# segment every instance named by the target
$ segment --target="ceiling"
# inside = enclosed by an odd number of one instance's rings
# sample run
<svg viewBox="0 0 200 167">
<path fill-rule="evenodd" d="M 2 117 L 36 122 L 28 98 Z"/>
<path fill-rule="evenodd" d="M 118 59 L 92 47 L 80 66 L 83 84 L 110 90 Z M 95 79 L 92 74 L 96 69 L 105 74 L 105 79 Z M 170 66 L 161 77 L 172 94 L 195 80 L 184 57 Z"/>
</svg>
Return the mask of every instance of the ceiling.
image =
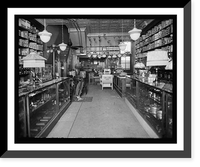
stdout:
<svg viewBox="0 0 200 167">
<path fill-rule="evenodd" d="M 62 24 L 68 27 L 69 28 L 85 28 L 86 35 L 90 33 L 118 33 L 127 32 L 133 29 L 134 25 L 134 23 L 133 19 L 56 19 L 52 18 L 54 19 L 45 19 L 47 27 L 49 25 L 62 25 Z M 137 19 L 136 22 L 136 28 L 140 29 L 144 29 L 153 19 Z M 42 24 L 44 24 L 44 20 L 42 19 L 35 19 Z"/>
<path fill-rule="evenodd" d="M 73 46 L 79 46 L 83 48 L 82 52 L 86 53 L 87 48 L 92 45 L 93 47 L 101 45 L 108 46 L 116 46 L 117 44 L 115 37 L 121 38 L 122 39 L 131 40 L 128 31 L 132 30 L 134 26 L 134 19 L 130 19 L 108 18 L 71 18 L 67 19 L 61 18 L 47 18 L 45 20 L 47 28 L 48 30 L 48 25 L 63 25 L 67 27 L 70 34 L 70 38 L 72 42 Z M 136 19 L 136 28 L 143 30 L 147 25 L 153 21 L 153 19 Z M 40 23 L 44 25 L 44 19 L 42 18 L 35 19 Z M 103 37 L 100 44 L 97 38 L 95 39 L 96 36 Z M 108 37 L 107 40 L 103 38 Z M 92 36 L 92 41 L 91 39 Z"/>
</svg>

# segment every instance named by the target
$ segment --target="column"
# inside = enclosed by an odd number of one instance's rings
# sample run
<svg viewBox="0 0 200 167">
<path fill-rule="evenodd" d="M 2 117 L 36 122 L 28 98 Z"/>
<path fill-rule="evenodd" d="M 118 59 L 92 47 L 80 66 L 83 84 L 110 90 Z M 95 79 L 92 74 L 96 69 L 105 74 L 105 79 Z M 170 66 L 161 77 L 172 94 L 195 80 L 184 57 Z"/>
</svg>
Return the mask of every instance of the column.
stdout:
<svg viewBox="0 0 200 167">
<path fill-rule="evenodd" d="M 64 74 L 63 74 L 65 78 L 67 75 L 67 71 L 68 73 L 67 68 L 67 63 L 68 62 L 64 61 Z"/>
<path fill-rule="evenodd" d="M 55 51 L 53 51 L 53 74 L 52 75 L 54 80 L 55 78 Z"/>
<path fill-rule="evenodd" d="M 60 59 L 57 63 L 57 71 L 59 75 L 60 78 L 61 76 L 61 64 Z"/>
</svg>

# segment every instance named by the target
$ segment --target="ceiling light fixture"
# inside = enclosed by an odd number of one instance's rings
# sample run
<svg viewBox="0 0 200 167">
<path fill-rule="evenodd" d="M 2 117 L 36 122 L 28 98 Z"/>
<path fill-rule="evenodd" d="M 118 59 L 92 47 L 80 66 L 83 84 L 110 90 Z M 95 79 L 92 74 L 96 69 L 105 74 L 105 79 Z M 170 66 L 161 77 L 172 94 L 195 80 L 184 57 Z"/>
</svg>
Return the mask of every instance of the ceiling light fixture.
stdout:
<svg viewBox="0 0 200 167">
<path fill-rule="evenodd" d="M 134 18 L 134 28 L 127 33 L 129 33 L 132 40 L 137 40 L 140 36 L 140 34 L 142 30 L 136 28 L 136 22 Z"/>
<path fill-rule="evenodd" d="M 120 58 L 122 55 L 119 53 L 117 56 Z"/>
<path fill-rule="evenodd" d="M 124 51 L 126 49 L 126 45 L 123 41 L 123 18 L 122 20 L 122 42 L 120 42 L 119 46 L 120 50 Z"/>
<path fill-rule="evenodd" d="M 67 44 L 64 43 L 63 36 L 63 19 L 62 21 L 62 42 L 63 43 L 59 44 L 60 49 L 63 51 L 66 49 L 67 45 Z"/>
<path fill-rule="evenodd" d="M 44 30 L 43 31 L 38 33 L 38 35 L 39 35 L 41 40 L 45 43 L 47 43 L 50 39 L 52 35 L 52 33 L 49 33 L 46 29 L 46 22 L 44 18 Z"/>
</svg>

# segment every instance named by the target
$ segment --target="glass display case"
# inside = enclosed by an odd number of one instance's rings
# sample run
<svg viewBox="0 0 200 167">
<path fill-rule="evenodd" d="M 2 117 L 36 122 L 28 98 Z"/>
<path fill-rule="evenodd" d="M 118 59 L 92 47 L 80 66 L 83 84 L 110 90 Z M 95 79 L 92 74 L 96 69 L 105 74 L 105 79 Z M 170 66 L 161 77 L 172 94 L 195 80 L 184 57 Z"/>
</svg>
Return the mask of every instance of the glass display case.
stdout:
<svg viewBox="0 0 200 167">
<path fill-rule="evenodd" d="M 70 103 L 70 95 L 69 78 L 61 78 L 63 79 L 53 80 L 45 83 L 35 88 L 31 87 L 27 87 L 22 90 L 19 91 L 19 105 L 18 116 L 17 133 L 19 138 L 24 137 L 44 137 L 44 135 L 43 135 L 47 129 L 52 123 L 55 119 Z"/>
<path fill-rule="evenodd" d="M 164 120 L 163 115 L 165 115 L 164 112 L 163 108 L 162 91 L 159 89 L 154 88 L 156 87 L 147 86 L 147 85 L 140 82 L 138 82 L 138 97 L 139 99 L 137 103 L 137 108 L 140 113 L 145 120 L 148 120 L 148 122 L 153 129 L 155 130 L 158 135 L 158 136 L 162 137 L 164 134 L 164 125 L 163 127 Z"/>
<path fill-rule="evenodd" d="M 171 137 L 173 136 L 173 98 L 171 94 L 167 93 L 166 96 L 166 113 L 167 111 L 166 118 L 166 131 L 167 129 L 166 133 L 166 137 L 170 138 Z"/>
<path fill-rule="evenodd" d="M 137 107 L 137 103 L 136 88 L 136 80 L 131 79 L 130 82 L 130 86 L 128 90 L 127 88 L 126 94 L 126 98 L 130 100 L 129 101 L 136 109 Z"/>
<path fill-rule="evenodd" d="M 125 76 L 123 77 L 116 75 L 114 75 L 113 82 L 113 86 L 114 88 L 121 97 L 125 97 L 126 89 L 126 77 Z"/>
<path fill-rule="evenodd" d="M 17 117 L 19 121 L 19 123 L 17 127 L 17 132 L 20 138 L 21 137 L 26 137 L 27 135 L 26 116 L 25 100 L 25 96 L 21 96 L 20 98 L 19 96 L 19 111 Z"/>
<path fill-rule="evenodd" d="M 30 131 L 30 137 L 34 137 L 42 131 L 42 130 L 48 122 L 52 119 L 54 115 L 58 112 L 56 108 L 56 84 L 54 84 L 50 86 L 43 89 L 40 89 L 33 92 L 29 94 L 29 105 Z"/>
<path fill-rule="evenodd" d="M 59 109 L 63 109 L 62 108 L 66 102 L 68 102 L 70 99 L 70 80 L 66 80 L 60 83 L 58 83 L 58 87 L 59 101 Z"/>
<path fill-rule="evenodd" d="M 170 83 L 166 83 L 162 88 L 158 86 L 148 84 L 148 83 L 139 80 L 139 79 L 132 77 L 131 85 L 130 90 L 126 90 L 126 97 L 129 102 L 136 109 L 143 119 L 144 119 L 160 138 L 172 138 L 173 136 L 174 129 L 173 128 L 174 117 L 172 116 L 174 115 L 173 110 L 173 99 L 172 86 L 169 87 Z"/>
</svg>

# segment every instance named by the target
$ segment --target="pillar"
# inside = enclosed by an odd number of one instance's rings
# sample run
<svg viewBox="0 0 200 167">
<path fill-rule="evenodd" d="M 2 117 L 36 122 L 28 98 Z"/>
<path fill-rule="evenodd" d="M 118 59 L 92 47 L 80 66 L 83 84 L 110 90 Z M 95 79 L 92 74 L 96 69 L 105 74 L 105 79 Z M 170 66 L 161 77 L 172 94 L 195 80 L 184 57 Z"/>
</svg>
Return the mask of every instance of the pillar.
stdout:
<svg viewBox="0 0 200 167">
<path fill-rule="evenodd" d="M 52 73 L 53 79 L 57 78 L 55 76 L 55 51 L 53 51 L 53 75 Z"/>
<path fill-rule="evenodd" d="M 60 59 L 57 63 L 57 71 L 59 75 L 60 78 L 61 76 L 61 64 Z"/>
<path fill-rule="evenodd" d="M 63 76 L 66 77 L 67 75 L 67 71 L 68 73 L 67 68 L 67 62 L 65 60 L 63 64 L 64 64 L 64 72 Z"/>
<path fill-rule="evenodd" d="M 131 41 L 131 51 L 132 55 L 130 61 L 130 65 L 131 73 L 134 73 L 135 69 L 134 70 L 135 58 L 135 42 L 133 41 Z"/>
</svg>

